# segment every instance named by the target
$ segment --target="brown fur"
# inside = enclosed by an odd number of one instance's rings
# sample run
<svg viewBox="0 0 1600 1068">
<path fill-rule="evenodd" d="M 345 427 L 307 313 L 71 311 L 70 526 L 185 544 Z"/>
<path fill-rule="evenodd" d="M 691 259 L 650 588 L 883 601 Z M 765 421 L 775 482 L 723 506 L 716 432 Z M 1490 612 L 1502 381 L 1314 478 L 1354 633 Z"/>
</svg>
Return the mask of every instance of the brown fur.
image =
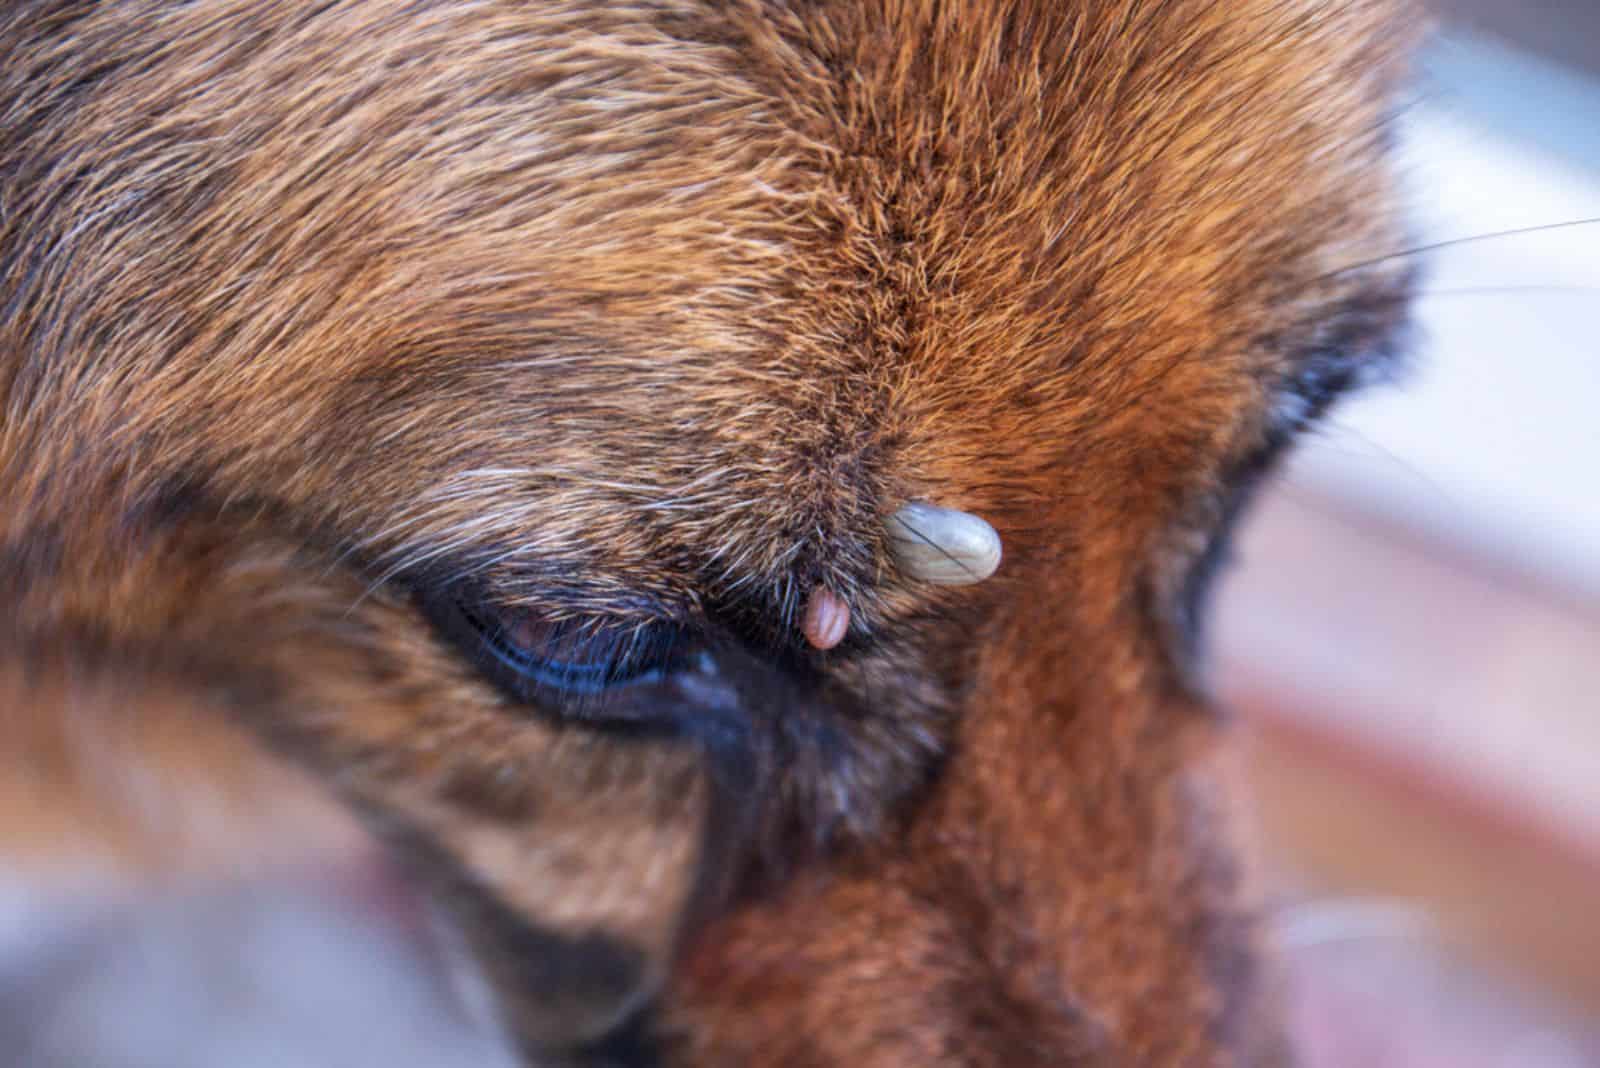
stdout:
<svg viewBox="0 0 1600 1068">
<path fill-rule="evenodd" d="M 1401 306 L 1383 122 L 1407 38 L 1399 12 L 1383 0 L 1063 0 L 265 4 L 23 1 L 0 14 L 0 477 L 8 507 L 0 522 L 0 676 L 7 723 L 71 713 L 80 684 L 163 718 L 175 706 L 263 743 L 349 804 L 455 912 L 537 1060 L 598 1036 L 659 991 L 651 1031 L 674 1064 L 1245 1064 L 1263 1046 L 1249 932 L 1212 755 L 1216 721 L 1189 693 L 1175 605 L 1192 562 L 1221 521 L 1223 483 L 1265 436 L 1279 384 L 1308 353 L 1378 342 Z M 673 618 L 739 637 L 756 673 L 770 656 L 812 679 L 807 696 L 742 722 L 733 786 L 692 737 L 641 742 L 511 709 L 425 621 L 410 591 L 454 580 L 549 617 Z M 943 592 L 900 579 L 889 562 L 882 517 L 915 498 L 977 512 L 1002 533 L 1007 561 L 985 586 Z M 506 947 L 507 923 L 628 946 L 626 977 L 565 975 Z M 853 631 L 836 652 L 807 649 L 796 617 L 819 585 L 849 603 Z M 22 842 L 26 822 L 0 815 L 0 843 Z M 6 746 L 25 769 L 65 757 Z M 148 758 L 169 779 L 189 774 L 161 751 Z M 99 802 L 66 784 L 60 811 Z"/>
</svg>

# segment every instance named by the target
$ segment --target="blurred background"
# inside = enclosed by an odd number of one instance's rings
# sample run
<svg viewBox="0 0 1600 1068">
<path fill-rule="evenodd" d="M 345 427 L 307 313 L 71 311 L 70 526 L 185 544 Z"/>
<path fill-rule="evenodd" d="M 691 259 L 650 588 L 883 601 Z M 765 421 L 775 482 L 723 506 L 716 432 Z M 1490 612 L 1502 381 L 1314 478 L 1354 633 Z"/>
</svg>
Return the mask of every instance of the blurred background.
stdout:
<svg viewBox="0 0 1600 1068">
<path fill-rule="evenodd" d="M 1282 936 L 1294 960 L 1294 1012 L 1316 1068 L 1600 1067 L 1600 342 L 1600 222 L 1600 163 L 1600 4 L 1592 0 L 1437 0 L 1442 30 L 1424 54 L 1420 81 L 1399 121 L 1417 246 L 1427 246 L 1414 368 L 1404 380 L 1347 403 L 1276 480 L 1243 531 L 1239 560 L 1216 603 L 1214 689 L 1246 722 Z"/>
</svg>

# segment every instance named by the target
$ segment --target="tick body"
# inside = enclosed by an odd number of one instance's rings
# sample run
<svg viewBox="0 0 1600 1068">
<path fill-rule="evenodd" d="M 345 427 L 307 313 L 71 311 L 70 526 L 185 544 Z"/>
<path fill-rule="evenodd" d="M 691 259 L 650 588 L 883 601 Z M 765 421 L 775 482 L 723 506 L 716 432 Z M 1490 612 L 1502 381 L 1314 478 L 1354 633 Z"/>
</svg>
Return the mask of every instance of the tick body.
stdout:
<svg viewBox="0 0 1600 1068">
<path fill-rule="evenodd" d="M 809 644 L 821 651 L 827 651 L 839 645 L 847 634 L 850 622 L 850 609 L 844 600 L 832 591 L 819 587 L 813 592 L 808 600 L 802 622 L 802 630 Z"/>
</svg>

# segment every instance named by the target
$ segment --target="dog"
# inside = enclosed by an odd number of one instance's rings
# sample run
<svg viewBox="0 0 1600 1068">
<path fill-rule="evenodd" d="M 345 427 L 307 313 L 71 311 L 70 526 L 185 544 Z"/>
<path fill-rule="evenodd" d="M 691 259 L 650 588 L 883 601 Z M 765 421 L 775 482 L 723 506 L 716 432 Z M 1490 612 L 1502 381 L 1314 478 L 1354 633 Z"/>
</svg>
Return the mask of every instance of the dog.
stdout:
<svg viewBox="0 0 1600 1068">
<path fill-rule="evenodd" d="M 218 889 L 361 884 L 431 938 L 462 1001 L 528 1065 L 860 1066 L 1267 1065 L 1292 1063 L 1275 1015 L 1226 723 L 1196 685 L 1206 589 L 1252 485 L 1343 392 L 1392 368 L 1402 348 L 1411 280 L 1389 161 L 1390 123 L 1418 16 L 1391 0 L 330 0 L 326 2 L 13 0 L 0 14 L 0 703 L 5 769 L 0 778 L 0 1028 L 47 1064 L 51 1013 L 122 1002 L 145 978 L 91 1000 L 51 962 L 101 936 Z M 186 904 L 153 929 L 180 971 L 245 921 Z M 143 1063 L 122 1031 L 76 1063 Z"/>
</svg>

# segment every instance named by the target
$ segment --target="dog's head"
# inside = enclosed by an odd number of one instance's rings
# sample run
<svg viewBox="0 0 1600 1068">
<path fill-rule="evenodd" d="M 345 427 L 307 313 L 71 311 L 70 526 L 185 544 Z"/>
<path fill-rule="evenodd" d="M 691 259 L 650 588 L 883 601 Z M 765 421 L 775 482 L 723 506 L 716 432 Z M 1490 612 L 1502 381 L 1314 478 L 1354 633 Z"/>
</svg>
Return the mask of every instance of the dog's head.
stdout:
<svg viewBox="0 0 1600 1068">
<path fill-rule="evenodd" d="M 676 974 L 656 1030 L 709 1063 L 1198 1063 L 1235 1041 L 1245 999 L 1244 938 L 1199 761 L 1210 721 L 1188 684 L 1199 602 L 1241 491 L 1345 387 L 1383 369 L 1402 321 L 1406 286 L 1384 154 L 1405 29 L 1388 2 L 543 3 L 80 4 L 31 0 L 0 14 L 0 337 L 3 641 L 7 716 L 117 722 L 231 725 L 357 814 L 462 930 L 530 1049 L 569 1049 L 606 1035 Z M 38 725 L 27 760 L 99 805 L 74 740 Z M 119 742 L 171 780 L 241 778 L 149 748 L 133 731 Z M 283 835 L 266 820 L 220 853 L 281 852 Z M 993 532 L 1005 549 L 999 570 L 961 547 Z"/>
</svg>

